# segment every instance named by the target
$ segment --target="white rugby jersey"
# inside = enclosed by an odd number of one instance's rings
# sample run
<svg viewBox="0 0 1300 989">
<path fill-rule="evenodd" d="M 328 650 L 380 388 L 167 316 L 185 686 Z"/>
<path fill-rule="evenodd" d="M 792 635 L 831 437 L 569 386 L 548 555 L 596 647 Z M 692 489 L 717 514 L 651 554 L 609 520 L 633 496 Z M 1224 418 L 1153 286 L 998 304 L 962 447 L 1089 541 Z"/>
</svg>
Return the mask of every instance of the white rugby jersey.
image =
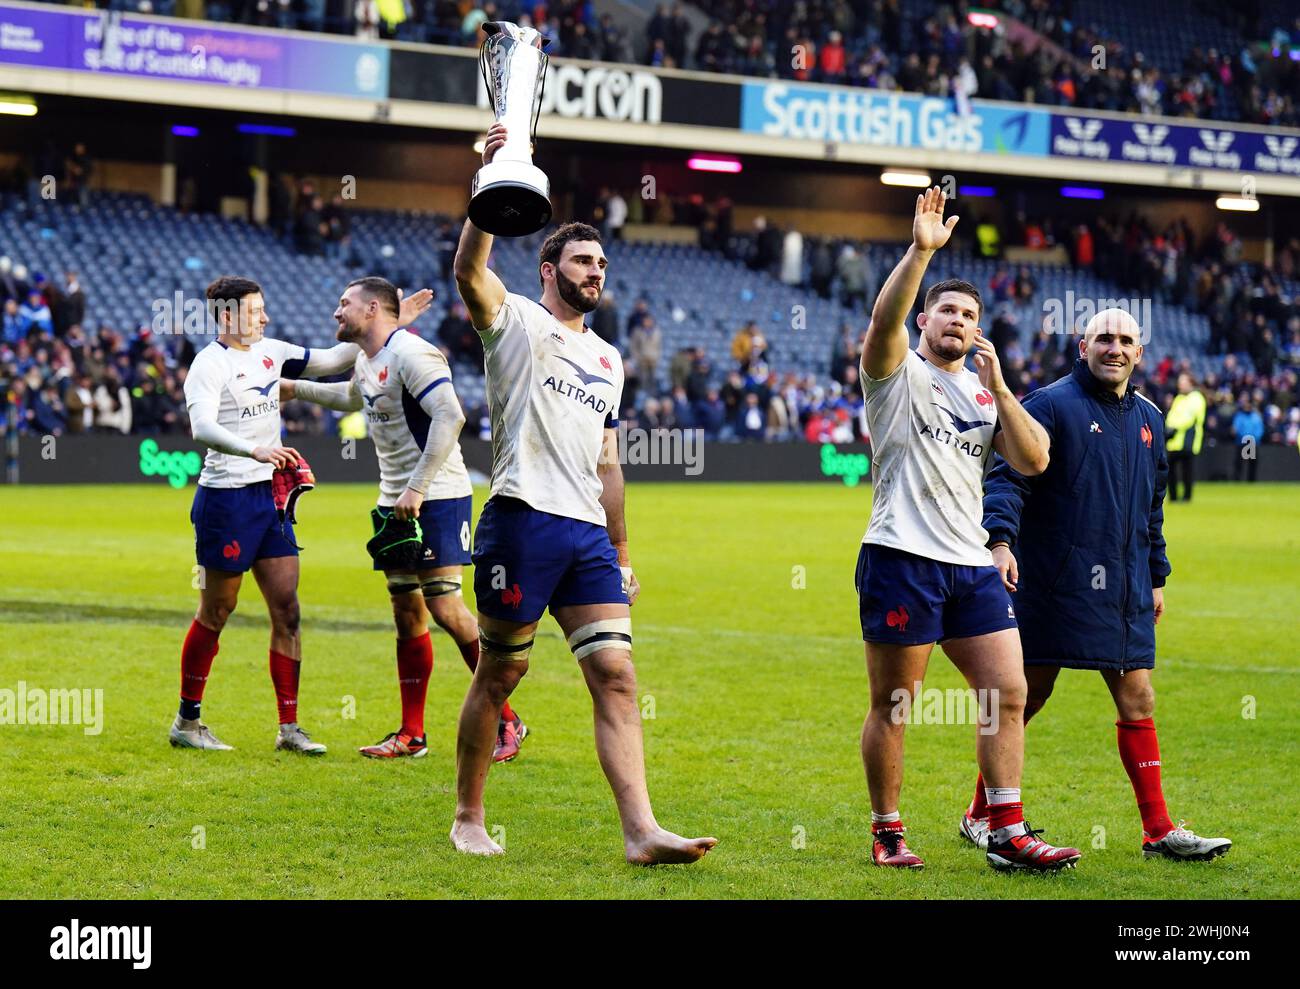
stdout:
<svg viewBox="0 0 1300 989">
<path fill-rule="evenodd" d="M 324 375 L 342 372 L 352 364 L 359 349 L 355 344 L 340 344 L 326 350 L 311 350 L 275 339 L 263 338 L 242 351 L 216 339 L 197 354 L 187 374 L 184 390 L 194 438 L 209 445 L 198 484 L 215 488 L 234 488 L 270 480 L 275 467 L 255 461 L 247 455 L 258 446 L 275 446 L 281 444 L 281 420 L 278 388 L 281 377 L 293 379 L 305 374 Z"/>
<path fill-rule="evenodd" d="M 576 333 L 559 322 L 539 303 L 509 292 L 492 324 L 479 332 L 484 342 L 487 394 L 492 429 L 493 463 L 491 494 L 519 498 L 536 510 L 606 526 L 605 512 L 599 501 L 604 486 L 597 472 L 605 428 L 616 428 L 624 378 L 620 353 L 591 330 Z"/>
<path fill-rule="evenodd" d="M 941 370 L 911 350 L 897 370 L 879 381 L 862 375 L 872 453 L 873 506 L 864 542 L 891 547 L 940 562 L 976 566 L 992 565 L 983 525 L 983 478 L 998 420 L 994 399 L 972 371 L 962 368 L 953 373 Z"/>
<path fill-rule="evenodd" d="M 350 388 L 357 393 L 377 454 L 380 470 L 380 507 L 392 507 L 410 483 L 425 446 L 431 417 L 422 404 L 439 387 L 447 390 L 455 402 L 450 369 L 444 356 L 430 343 L 403 328 L 394 332 L 372 359 L 359 352 Z M 459 498 L 472 495 L 472 487 L 458 440 L 424 491 L 427 500 Z"/>
</svg>

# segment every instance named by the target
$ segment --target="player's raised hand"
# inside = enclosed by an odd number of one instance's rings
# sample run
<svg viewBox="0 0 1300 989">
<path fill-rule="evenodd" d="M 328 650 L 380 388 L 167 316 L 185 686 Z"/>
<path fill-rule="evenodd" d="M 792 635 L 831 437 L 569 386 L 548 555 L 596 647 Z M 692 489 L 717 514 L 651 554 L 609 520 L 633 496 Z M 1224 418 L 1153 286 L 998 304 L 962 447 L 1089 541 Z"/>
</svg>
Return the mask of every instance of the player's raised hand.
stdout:
<svg viewBox="0 0 1300 989">
<path fill-rule="evenodd" d="M 498 121 L 491 126 L 487 133 L 482 159 L 485 165 L 491 162 L 496 152 L 505 144 L 507 136 L 507 130 L 504 124 Z"/>
<path fill-rule="evenodd" d="M 917 197 L 913 228 L 913 240 L 916 247 L 921 250 L 932 251 L 944 247 L 960 217 L 953 215 L 946 222 L 943 218 L 946 196 L 937 185 Z"/>
<path fill-rule="evenodd" d="M 997 353 L 991 342 L 977 328 L 973 352 L 979 380 L 984 387 L 995 394 L 1005 391 L 1006 387 Z"/>
<path fill-rule="evenodd" d="M 430 308 L 433 297 L 433 291 L 427 288 L 421 289 L 408 297 L 404 296 L 403 290 L 398 288 L 398 296 L 400 301 L 399 314 L 399 325 L 405 327 L 410 325 Z"/>
<path fill-rule="evenodd" d="M 255 447 L 250 456 L 258 462 L 271 464 L 277 469 L 297 464 L 301 459 L 300 454 L 293 448 L 275 446 L 277 447 Z"/>
<path fill-rule="evenodd" d="M 991 550 L 993 562 L 1003 581 L 1005 588 L 1011 593 L 1016 593 L 1019 576 L 1017 562 L 1009 546 L 1005 544 L 997 544 Z"/>
</svg>

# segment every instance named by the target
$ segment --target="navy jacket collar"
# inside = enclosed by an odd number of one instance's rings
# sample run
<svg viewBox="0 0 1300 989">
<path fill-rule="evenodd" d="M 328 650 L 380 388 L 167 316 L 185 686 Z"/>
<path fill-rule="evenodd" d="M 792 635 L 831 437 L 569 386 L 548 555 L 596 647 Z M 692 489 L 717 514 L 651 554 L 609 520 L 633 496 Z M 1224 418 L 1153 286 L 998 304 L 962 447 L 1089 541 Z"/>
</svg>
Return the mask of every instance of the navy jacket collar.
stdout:
<svg viewBox="0 0 1300 989">
<path fill-rule="evenodd" d="M 1084 390 L 1088 394 L 1100 401 L 1107 402 L 1116 402 L 1124 407 L 1131 406 L 1136 389 L 1130 378 L 1125 393 L 1122 398 L 1109 389 L 1105 388 L 1089 369 L 1086 360 L 1080 357 L 1076 359 L 1071 372 L 1074 378 Z"/>
</svg>

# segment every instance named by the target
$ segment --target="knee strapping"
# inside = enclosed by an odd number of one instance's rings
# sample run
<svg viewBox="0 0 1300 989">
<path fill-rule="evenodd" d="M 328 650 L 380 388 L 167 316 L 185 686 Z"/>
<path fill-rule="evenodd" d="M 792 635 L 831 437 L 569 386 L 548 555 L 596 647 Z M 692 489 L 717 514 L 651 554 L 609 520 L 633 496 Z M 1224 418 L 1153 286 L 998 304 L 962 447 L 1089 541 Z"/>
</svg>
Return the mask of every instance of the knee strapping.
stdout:
<svg viewBox="0 0 1300 989">
<path fill-rule="evenodd" d="M 387 574 L 387 585 L 389 593 L 394 596 L 418 591 L 421 585 L 417 574 Z"/>
<path fill-rule="evenodd" d="M 498 659 L 515 662 L 527 660 L 534 643 L 535 632 L 521 633 L 488 633 L 480 628 L 479 633 L 480 649 L 483 654 L 491 654 Z"/>
<path fill-rule="evenodd" d="M 424 597 L 429 598 L 449 595 L 462 596 L 462 575 L 442 575 L 425 577 L 420 580 L 420 586 Z"/>
<path fill-rule="evenodd" d="M 576 659 L 580 661 L 592 653 L 604 649 L 616 649 L 630 652 L 632 648 L 631 621 L 630 617 L 624 618 L 597 620 L 577 629 L 566 639 Z"/>
</svg>

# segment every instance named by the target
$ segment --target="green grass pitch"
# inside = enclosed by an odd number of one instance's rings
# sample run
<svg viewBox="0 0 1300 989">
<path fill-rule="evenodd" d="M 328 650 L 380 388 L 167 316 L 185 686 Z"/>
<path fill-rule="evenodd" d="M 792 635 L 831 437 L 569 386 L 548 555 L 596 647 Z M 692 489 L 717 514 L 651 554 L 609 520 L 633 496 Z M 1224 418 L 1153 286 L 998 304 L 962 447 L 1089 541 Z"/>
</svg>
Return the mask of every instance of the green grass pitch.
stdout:
<svg viewBox="0 0 1300 989">
<path fill-rule="evenodd" d="M 1300 579 L 1300 488 L 1200 485 L 1194 504 L 1166 506 L 1172 573 L 1159 635 L 1157 714 L 1170 810 L 1204 832 L 1234 838 L 1232 854 L 1208 865 L 1141 860 L 1140 821 L 1114 745 L 1114 709 L 1097 674 L 1067 672 L 1028 734 L 1025 795 L 1030 820 L 1052 840 L 1085 849 L 1077 871 L 1050 876 L 998 876 L 955 833 L 975 775 L 973 727 L 929 724 L 909 727 L 903 811 L 926 871 L 891 874 L 868 865 L 868 805 L 857 745 L 868 693 L 851 576 L 869 508 L 869 489 L 824 485 L 631 485 L 628 498 L 632 553 L 644 593 L 632 612 L 651 792 L 661 824 L 688 835 L 716 834 L 720 846 L 698 866 L 639 869 L 623 864 L 615 808 L 594 756 L 589 697 L 554 623 L 548 618 L 514 703 L 533 731 L 518 761 L 493 769 L 487 787 L 488 827 L 502 827 L 506 856 L 488 861 L 456 855 L 447 839 L 453 808 L 455 720 L 470 676 L 451 641 L 438 632 L 427 720 L 432 754 L 422 761 L 391 764 L 360 759 L 355 750 L 395 728 L 399 711 L 388 596 L 363 551 L 374 488 L 325 484 L 302 501 L 304 652 L 300 719 L 331 751 L 316 761 L 272 751 L 275 723 L 264 606 L 251 579 L 224 637 L 204 702 L 204 717 L 236 752 L 173 751 L 164 737 L 177 703 L 179 648 L 194 609 L 189 491 L 160 487 L 0 488 L 0 688 L 102 688 L 104 729 L 96 736 L 77 726 L 0 725 L 0 868 L 7 897 L 308 898 L 312 897 L 833 898 L 1256 898 L 1294 896 L 1300 884 L 1296 835 L 1300 682 L 1295 601 Z M 959 677 L 937 650 L 926 686 L 960 687 Z"/>
</svg>

